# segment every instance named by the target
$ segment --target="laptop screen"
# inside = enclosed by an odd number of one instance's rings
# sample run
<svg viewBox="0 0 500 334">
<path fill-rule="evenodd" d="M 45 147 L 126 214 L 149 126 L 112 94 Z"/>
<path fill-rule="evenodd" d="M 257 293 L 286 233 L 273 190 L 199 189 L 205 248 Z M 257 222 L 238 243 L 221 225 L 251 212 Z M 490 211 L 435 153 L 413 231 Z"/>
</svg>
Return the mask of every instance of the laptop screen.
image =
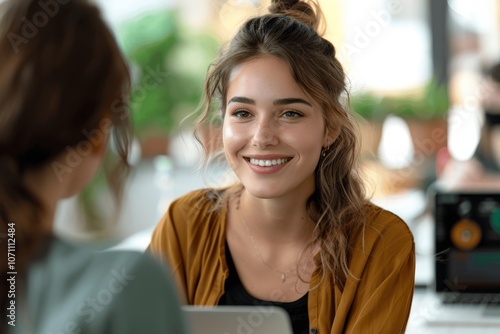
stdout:
<svg viewBox="0 0 500 334">
<path fill-rule="evenodd" d="M 498 193 L 476 192 L 437 192 L 435 200 L 435 235 L 436 257 L 435 261 L 436 291 L 441 292 L 480 293 L 500 293 L 500 190 Z"/>
</svg>

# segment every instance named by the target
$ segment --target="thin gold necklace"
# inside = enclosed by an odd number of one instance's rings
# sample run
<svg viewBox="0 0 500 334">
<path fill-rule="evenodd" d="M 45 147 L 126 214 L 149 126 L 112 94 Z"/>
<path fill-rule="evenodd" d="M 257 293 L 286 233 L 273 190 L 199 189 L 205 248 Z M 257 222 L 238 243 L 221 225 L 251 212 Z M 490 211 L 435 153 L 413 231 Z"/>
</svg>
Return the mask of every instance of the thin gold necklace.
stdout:
<svg viewBox="0 0 500 334">
<path fill-rule="evenodd" d="M 274 271 L 280 274 L 281 280 L 282 283 L 286 283 L 287 275 L 288 274 L 294 271 L 297 273 L 298 268 L 297 270 L 298 263 L 297 262 L 295 268 L 285 272 L 279 270 L 268 264 L 264 259 L 260 251 L 260 248 L 257 243 L 252 234 L 240 208 L 240 198 L 238 198 L 236 208 L 239 212 L 240 214 L 239 215 L 246 229 L 255 250 L 261 262 L 267 267 L 273 271 Z"/>
</svg>

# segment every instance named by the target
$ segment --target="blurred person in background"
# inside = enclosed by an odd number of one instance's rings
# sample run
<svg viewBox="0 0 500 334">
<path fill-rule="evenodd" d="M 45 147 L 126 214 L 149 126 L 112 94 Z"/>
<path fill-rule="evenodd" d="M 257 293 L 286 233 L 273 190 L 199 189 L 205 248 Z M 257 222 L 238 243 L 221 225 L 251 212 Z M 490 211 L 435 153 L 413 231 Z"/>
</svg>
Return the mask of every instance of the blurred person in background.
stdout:
<svg viewBox="0 0 500 334">
<path fill-rule="evenodd" d="M 118 148 L 120 164 L 112 175 L 125 175 L 130 135 L 129 117 L 126 98 L 130 84 L 128 67 L 110 31 L 102 19 L 97 7 L 85 0 L 57 1 L 9 0 L 1 3 L 0 38 L 0 173 L 1 319 L 1 333 L 163 333 L 186 333 L 177 295 L 167 270 L 149 256 L 136 252 L 96 252 L 92 245 L 77 245 L 61 239 L 53 234 L 53 220 L 58 201 L 76 194 L 89 183 L 101 165 L 110 134 Z"/>
<path fill-rule="evenodd" d="M 237 184 L 219 189 L 202 189 L 188 193 L 172 203 L 155 230 L 148 250 L 172 266 L 175 277 L 183 288 L 186 302 L 195 305 L 275 305 L 284 308 L 290 316 L 294 333 L 404 333 L 413 299 L 415 260 L 413 237 L 407 225 L 399 217 L 370 203 L 366 195 L 358 167 L 358 141 L 353 117 L 343 104 L 347 93 L 345 73 L 337 58 L 335 47 L 318 32 L 322 16 L 320 7 L 313 1 L 273 0 L 269 9 L 271 13 L 247 20 L 227 47 L 211 65 L 205 86 L 205 108 L 197 124 L 199 131 L 217 114 L 222 124 L 223 154 L 238 179 Z"/>
<path fill-rule="evenodd" d="M 483 189 L 500 190 L 500 63 L 496 63 L 487 71 L 480 90 L 480 104 L 484 116 L 484 120 L 481 131 L 481 137 L 473 157 L 466 161 L 456 161 L 452 159 L 448 159 L 439 175 L 438 180 L 437 187 L 445 189 Z"/>
</svg>

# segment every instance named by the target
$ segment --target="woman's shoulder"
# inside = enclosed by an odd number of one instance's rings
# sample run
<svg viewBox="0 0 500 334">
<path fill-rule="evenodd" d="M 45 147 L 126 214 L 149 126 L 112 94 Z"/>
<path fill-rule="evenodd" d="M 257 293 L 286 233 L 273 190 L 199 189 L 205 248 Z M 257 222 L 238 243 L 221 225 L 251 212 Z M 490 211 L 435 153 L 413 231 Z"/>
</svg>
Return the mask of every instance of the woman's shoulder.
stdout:
<svg viewBox="0 0 500 334">
<path fill-rule="evenodd" d="M 208 233 L 221 228 L 224 216 L 224 207 L 223 200 L 224 190 L 206 188 L 189 192 L 173 201 L 165 214 L 161 219 L 154 234 L 164 236 L 170 233 L 170 235 L 175 234 L 186 237 L 192 233 L 197 233 L 203 230 Z"/>
<path fill-rule="evenodd" d="M 114 268 L 112 275 L 115 274 L 121 270 L 123 272 L 127 271 L 133 273 L 142 273 L 138 279 L 141 280 L 150 278 L 155 279 L 159 278 L 161 280 L 168 275 L 165 267 L 161 266 L 150 254 L 136 251 L 120 250 L 106 250 L 93 255 L 90 259 L 88 263 L 99 267 Z"/>
<path fill-rule="evenodd" d="M 173 312 L 179 314 L 179 302 L 176 291 L 167 269 L 149 255 L 135 251 L 118 251 L 96 249 L 88 245 L 83 246 L 60 240 L 53 240 L 44 256 L 31 266 L 28 277 L 27 301 L 29 305 L 38 305 L 30 310 L 30 314 L 35 321 L 32 325 L 35 329 L 64 328 L 68 322 L 85 332 L 103 333 L 106 326 L 112 323 L 114 328 L 122 328 L 121 333 L 133 333 L 131 317 L 139 317 L 159 328 L 167 330 L 170 326 L 183 328 L 182 320 L 169 319 L 168 321 L 152 318 L 157 313 Z M 155 330 L 150 333 L 160 333 Z"/>
<path fill-rule="evenodd" d="M 360 277 L 367 266 L 374 268 L 384 268 L 384 273 L 391 269 L 391 268 L 401 266 L 406 263 L 414 261 L 414 253 L 415 247 L 412 233 L 408 225 L 397 215 L 374 204 L 368 203 L 365 207 L 366 212 L 364 228 L 360 229 L 358 233 L 351 239 L 352 255 L 350 267 L 356 277 Z"/>
<path fill-rule="evenodd" d="M 397 215 L 372 203 L 366 203 L 365 208 L 366 216 L 364 232 L 364 240 L 370 242 L 376 242 L 380 240 L 391 240 L 391 242 L 409 243 L 413 243 L 413 235 L 407 223 Z"/>
<path fill-rule="evenodd" d="M 87 244 L 75 243 L 59 239 L 55 239 L 51 243 L 48 250 L 43 258 L 36 262 L 32 271 L 35 275 L 48 276 L 52 272 L 56 274 L 62 280 L 72 277 L 74 283 L 93 288 L 94 284 L 111 279 L 117 279 L 123 283 L 126 283 L 128 279 L 133 280 L 141 280 L 145 279 L 158 280 L 162 281 L 168 275 L 165 268 L 157 263 L 155 259 L 148 254 L 136 251 L 103 249 L 91 244 Z M 135 277 L 136 273 L 141 273 L 140 277 Z"/>
<path fill-rule="evenodd" d="M 187 193 L 177 198 L 170 204 L 168 209 L 161 221 L 172 223 L 175 225 L 188 223 L 194 223 L 202 221 L 217 219 L 221 217 L 221 213 L 224 208 L 224 189 L 205 188 L 203 189 L 195 190 Z"/>
<path fill-rule="evenodd" d="M 396 214 L 388 210 L 384 209 L 377 205 L 370 202 L 365 204 L 366 220 L 366 225 L 375 229 L 390 230 L 394 229 L 410 233 L 411 234 L 408 224 L 401 218 Z"/>
<path fill-rule="evenodd" d="M 191 191 L 179 197 L 173 201 L 169 207 L 178 210 L 185 210 L 189 211 L 193 209 L 207 211 L 215 208 L 218 201 L 222 196 L 223 190 L 216 189 L 212 188 L 204 188 Z"/>
<path fill-rule="evenodd" d="M 121 284 L 123 288 L 127 287 L 127 293 L 122 295 L 117 299 L 122 299 L 132 301 L 146 298 L 150 304 L 160 307 L 167 306 L 166 304 L 162 306 L 160 304 L 172 298 L 177 299 L 170 276 L 169 268 L 162 265 L 151 254 L 132 251 L 116 250 L 118 251 L 105 251 L 93 257 L 92 261 L 97 268 L 106 268 L 107 276 L 113 283 L 115 287 Z"/>
</svg>

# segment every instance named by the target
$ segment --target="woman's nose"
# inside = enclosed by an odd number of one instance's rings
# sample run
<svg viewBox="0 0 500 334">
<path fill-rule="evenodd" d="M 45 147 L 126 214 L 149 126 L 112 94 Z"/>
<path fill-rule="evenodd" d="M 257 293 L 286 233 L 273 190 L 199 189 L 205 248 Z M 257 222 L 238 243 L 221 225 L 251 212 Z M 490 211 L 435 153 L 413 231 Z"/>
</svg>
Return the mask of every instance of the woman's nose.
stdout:
<svg viewBox="0 0 500 334">
<path fill-rule="evenodd" d="M 260 148 L 264 148 L 270 146 L 277 145 L 279 141 L 278 138 L 275 127 L 273 125 L 270 121 L 262 120 L 256 124 L 256 125 L 252 139 L 252 145 Z"/>
</svg>

